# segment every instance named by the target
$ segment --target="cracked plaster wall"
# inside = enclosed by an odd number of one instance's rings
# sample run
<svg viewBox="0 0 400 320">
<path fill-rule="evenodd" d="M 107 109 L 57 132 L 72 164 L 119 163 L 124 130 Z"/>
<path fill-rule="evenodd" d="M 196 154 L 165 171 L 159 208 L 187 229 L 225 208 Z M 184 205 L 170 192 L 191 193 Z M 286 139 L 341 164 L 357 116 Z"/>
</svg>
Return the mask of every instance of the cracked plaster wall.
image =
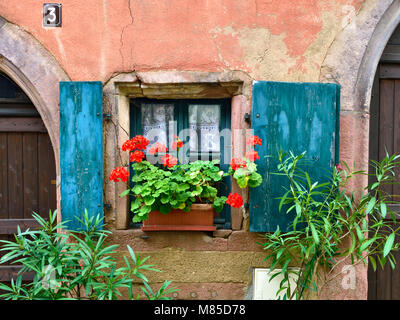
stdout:
<svg viewBox="0 0 400 320">
<path fill-rule="evenodd" d="M 43 28 L 41 18 L 42 3 L 34 0 L 3 0 L 0 4 L 0 15 L 32 34 L 55 56 L 72 80 L 93 80 L 105 82 L 114 75 L 122 72 L 160 70 L 186 70 L 216 72 L 227 70 L 241 70 L 247 72 L 252 78 L 288 81 L 318 81 L 321 65 L 329 47 L 336 36 L 360 10 L 364 0 L 304 0 L 298 1 L 284 0 L 194 1 L 172 0 L 168 1 L 148 0 L 144 1 L 132 0 L 88 0 L 83 7 L 81 0 L 62 0 L 63 9 L 62 28 Z"/>
</svg>

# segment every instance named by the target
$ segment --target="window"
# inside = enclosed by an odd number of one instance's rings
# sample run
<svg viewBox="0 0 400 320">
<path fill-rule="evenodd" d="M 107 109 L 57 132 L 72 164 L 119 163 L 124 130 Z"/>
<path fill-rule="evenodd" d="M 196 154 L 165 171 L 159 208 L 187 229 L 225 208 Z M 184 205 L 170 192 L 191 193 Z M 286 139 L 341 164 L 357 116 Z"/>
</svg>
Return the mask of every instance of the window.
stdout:
<svg viewBox="0 0 400 320">
<path fill-rule="evenodd" d="M 130 103 L 130 129 L 131 137 L 140 134 L 145 136 L 149 141 L 149 145 L 158 142 L 165 144 L 170 151 L 175 134 L 186 144 L 180 151 L 179 160 L 184 163 L 200 160 L 206 160 L 219 159 L 221 170 L 228 170 L 231 154 L 231 142 L 230 99 L 187 99 L 165 100 L 145 99 L 140 99 L 132 99 Z M 224 210 L 216 216 L 214 221 L 218 228 L 230 228 L 230 206 L 225 206 Z M 226 177 L 218 187 L 221 193 L 228 196 L 231 186 L 230 177 Z"/>
</svg>

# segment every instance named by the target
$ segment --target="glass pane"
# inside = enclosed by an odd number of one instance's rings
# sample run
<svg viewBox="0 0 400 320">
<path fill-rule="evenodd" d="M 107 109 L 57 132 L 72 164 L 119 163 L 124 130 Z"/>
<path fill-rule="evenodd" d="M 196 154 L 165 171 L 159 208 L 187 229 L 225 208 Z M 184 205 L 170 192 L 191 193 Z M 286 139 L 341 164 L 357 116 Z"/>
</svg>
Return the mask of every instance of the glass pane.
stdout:
<svg viewBox="0 0 400 320">
<path fill-rule="evenodd" d="M 219 132 L 221 113 L 221 105 L 212 105 L 190 104 L 188 111 L 190 135 L 190 145 L 189 147 L 191 155 L 191 159 L 193 158 L 193 154 L 197 154 L 197 158 L 201 158 L 205 155 L 213 154 L 213 158 L 219 158 L 220 146 L 220 136 Z"/>
<path fill-rule="evenodd" d="M 172 121 L 171 126 L 173 126 L 174 116 L 174 104 L 163 104 L 141 103 L 142 122 L 143 134 L 149 141 L 149 146 L 156 142 L 164 143 L 167 146 L 171 145 L 173 136 L 170 132 L 173 129 L 169 126 Z"/>
</svg>

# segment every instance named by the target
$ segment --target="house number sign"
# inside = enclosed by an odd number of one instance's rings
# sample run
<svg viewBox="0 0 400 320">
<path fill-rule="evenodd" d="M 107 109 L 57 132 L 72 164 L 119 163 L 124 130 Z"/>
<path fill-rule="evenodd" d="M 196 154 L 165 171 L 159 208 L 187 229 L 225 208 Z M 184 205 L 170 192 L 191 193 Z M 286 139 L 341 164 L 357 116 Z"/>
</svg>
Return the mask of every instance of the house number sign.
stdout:
<svg viewBox="0 0 400 320">
<path fill-rule="evenodd" d="M 61 4 L 51 3 L 44 3 L 43 6 L 43 26 L 46 27 L 61 27 Z"/>
</svg>

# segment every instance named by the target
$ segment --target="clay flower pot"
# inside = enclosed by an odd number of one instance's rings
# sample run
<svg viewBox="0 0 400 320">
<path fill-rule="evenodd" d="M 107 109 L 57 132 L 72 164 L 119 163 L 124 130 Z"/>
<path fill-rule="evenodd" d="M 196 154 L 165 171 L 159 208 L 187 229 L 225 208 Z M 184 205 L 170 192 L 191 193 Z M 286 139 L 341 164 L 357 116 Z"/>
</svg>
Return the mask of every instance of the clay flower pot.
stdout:
<svg viewBox="0 0 400 320">
<path fill-rule="evenodd" d="M 181 210 L 176 209 L 167 214 L 163 214 L 159 211 L 153 211 L 149 213 L 149 218 L 143 222 L 141 229 L 144 231 L 215 231 L 217 227 L 213 225 L 214 215 L 214 210 L 211 204 L 193 204 L 189 212 L 185 212 Z"/>
</svg>

